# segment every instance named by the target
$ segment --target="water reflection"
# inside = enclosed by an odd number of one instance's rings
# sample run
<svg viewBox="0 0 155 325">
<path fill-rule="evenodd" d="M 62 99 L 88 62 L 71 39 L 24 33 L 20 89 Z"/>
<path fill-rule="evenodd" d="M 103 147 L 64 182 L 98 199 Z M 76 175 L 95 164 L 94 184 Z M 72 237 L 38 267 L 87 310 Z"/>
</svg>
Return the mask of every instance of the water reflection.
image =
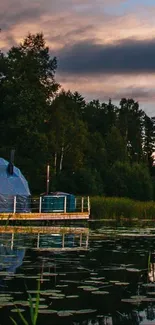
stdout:
<svg viewBox="0 0 155 325">
<path fill-rule="evenodd" d="M 18 267 L 21 266 L 25 255 L 26 249 L 25 247 L 29 248 L 30 247 L 39 251 L 51 251 L 84 250 L 88 248 L 89 228 L 70 228 L 54 227 L 50 228 L 42 227 L 41 228 L 37 227 L 30 228 L 22 227 L 7 227 L 1 227 L 0 230 L 0 271 L 5 270 L 9 272 L 15 272 Z"/>
<path fill-rule="evenodd" d="M 148 277 L 149 281 L 154 282 L 155 280 L 155 252 L 151 253 L 150 252 L 149 258 L 148 273 Z"/>
<path fill-rule="evenodd" d="M 14 249 L 7 247 L 2 244 L 0 244 L 0 271 L 4 270 L 9 272 L 10 273 L 14 273 L 18 267 L 20 267 L 23 261 L 25 254 L 25 249 Z"/>
<path fill-rule="evenodd" d="M 23 310 L 23 315 L 28 319 L 29 313 L 27 298 L 29 292 L 35 301 L 37 284 L 41 279 L 41 287 L 38 325 L 138 325 L 155 324 L 155 261 L 154 257 L 155 247 L 155 239 L 154 230 L 149 230 L 145 233 L 134 228 L 130 234 L 127 228 L 116 229 L 104 228 L 94 232 L 84 227 L 35 227 L 31 228 L 21 227 L 7 227 L 0 230 L 0 274 L 4 281 L 5 286 L 0 286 L 0 312 L 4 319 L 2 324 L 11 324 L 9 317 L 15 300 L 16 305 Z M 11 296 L 4 303 L 4 294 Z"/>
</svg>

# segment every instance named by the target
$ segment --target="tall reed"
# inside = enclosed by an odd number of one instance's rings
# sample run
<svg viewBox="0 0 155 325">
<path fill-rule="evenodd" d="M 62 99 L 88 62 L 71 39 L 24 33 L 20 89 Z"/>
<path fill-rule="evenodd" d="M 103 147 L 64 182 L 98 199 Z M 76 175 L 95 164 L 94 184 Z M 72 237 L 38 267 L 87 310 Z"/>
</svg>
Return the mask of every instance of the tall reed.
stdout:
<svg viewBox="0 0 155 325">
<path fill-rule="evenodd" d="M 90 198 L 91 208 L 91 218 L 94 219 L 116 219 L 120 218 L 135 219 L 155 219 L 155 202 L 153 201 L 143 202 L 139 201 L 135 201 L 131 199 L 127 198 L 109 197 L 103 197 L 95 196 L 97 197 L 92 197 Z"/>
<path fill-rule="evenodd" d="M 32 300 L 32 297 L 29 292 L 28 294 L 29 302 L 30 315 L 31 321 L 31 325 L 35 325 L 37 324 L 38 312 L 39 308 L 40 294 L 40 282 L 41 282 L 39 279 L 38 284 L 36 296 L 36 300 L 35 307 L 34 309 L 34 304 Z M 22 314 L 20 310 L 19 310 L 17 306 L 16 305 L 17 312 L 23 324 L 24 325 L 30 325 L 26 319 Z M 18 325 L 18 324 L 11 316 L 10 318 L 12 321 L 14 325 Z"/>
</svg>

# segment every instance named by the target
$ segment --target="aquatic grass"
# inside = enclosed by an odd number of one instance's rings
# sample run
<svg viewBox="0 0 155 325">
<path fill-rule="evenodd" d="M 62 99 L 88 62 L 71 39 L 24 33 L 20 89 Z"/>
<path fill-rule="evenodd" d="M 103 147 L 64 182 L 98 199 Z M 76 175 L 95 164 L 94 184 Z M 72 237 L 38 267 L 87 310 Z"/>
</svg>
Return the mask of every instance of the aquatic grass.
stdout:
<svg viewBox="0 0 155 325">
<path fill-rule="evenodd" d="M 136 219 L 140 220 L 147 219 L 151 219 L 149 220 L 155 219 L 155 202 L 153 201 L 144 202 L 140 201 L 136 201 L 128 198 L 112 197 L 106 197 L 96 196 L 90 198 L 91 206 L 91 218 L 100 220 L 103 219 L 109 219 L 118 220 L 122 218 L 129 219 Z"/>
<path fill-rule="evenodd" d="M 17 310 L 19 317 L 20 315 L 20 319 L 21 319 L 23 324 L 25 325 L 29 325 L 27 321 L 23 315 L 22 314 L 20 310 L 20 309 L 17 308 L 17 306 L 15 306 Z M 14 325 L 18 325 L 18 324 L 11 316 L 10 318 L 12 321 Z"/>
<path fill-rule="evenodd" d="M 27 289 L 28 296 L 28 300 L 30 311 L 31 324 L 34 325 L 36 325 L 39 312 L 40 293 L 40 282 L 42 281 L 38 281 L 38 288 L 37 286 L 35 305 L 33 299 L 31 295 Z M 30 325 L 27 321 L 25 317 L 22 314 L 19 308 L 15 305 L 17 312 L 23 324 L 24 325 Z M 11 316 L 10 318 L 14 325 L 18 325 L 18 324 Z"/>
<path fill-rule="evenodd" d="M 30 308 L 30 312 L 32 325 L 36 325 L 38 314 L 39 305 L 40 299 L 40 281 L 38 281 L 38 285 L 36 299 L 35 309 L 33 309 L 33 301 L 32 297 L 30 293 L 28 293 Z"/>
</svg>

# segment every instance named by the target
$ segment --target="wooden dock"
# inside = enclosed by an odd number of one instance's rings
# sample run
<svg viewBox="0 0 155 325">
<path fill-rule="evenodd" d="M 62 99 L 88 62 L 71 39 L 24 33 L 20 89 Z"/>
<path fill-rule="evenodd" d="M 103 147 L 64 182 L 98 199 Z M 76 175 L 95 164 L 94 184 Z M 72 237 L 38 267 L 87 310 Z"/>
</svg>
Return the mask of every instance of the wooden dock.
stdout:
<svg viewBox="0 0 155 325">
<path fill-rule="evenodd" d="M 15 221 L 19 220 L 24 221 L 45 221 L 66 220 L 88 220 L 89 218 L 89 213 L 88 211 L 86 212 L 72 212 L 66 213 L 62 212 L 50 213 L 10 213 L 0 213 L 0 221 Z"/>
</svg>

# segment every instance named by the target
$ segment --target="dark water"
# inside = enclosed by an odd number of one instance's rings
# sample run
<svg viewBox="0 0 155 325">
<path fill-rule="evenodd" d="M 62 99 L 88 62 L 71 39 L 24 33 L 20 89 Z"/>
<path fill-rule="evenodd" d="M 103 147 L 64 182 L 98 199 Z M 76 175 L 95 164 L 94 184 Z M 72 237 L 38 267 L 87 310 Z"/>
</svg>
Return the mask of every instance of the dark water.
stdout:
<svg viewBox="0 0 155 325">
<path fill-rule="evenodd" d="M 54 228 L 50 231 L 44 228 L 38 236 L 36 228 L 33 234 L 32 229 L 28 229 L 26 234 L 21 231 L 17 233 L 7 233 L 9 227 L 0 234 L 0 325 L 6 325 L 13 324 L 9 316 L 14 318 L 18 324 L 23 324 L 17 312 L 18 307 L 30 325 L 30 311 L 28 299 L 30 293 L 34 303 L 34 307 L 39 280 L 41 286 L 39 311 L 37 325 L 45 325 L 122 325 L 155 324 L 155 229 L 151 225 L 143 227 L 117 227 L 113 225 L 109 226 L 92 224 L 89 229 L 72 228 L 62 229 Z"/>
</svg>

